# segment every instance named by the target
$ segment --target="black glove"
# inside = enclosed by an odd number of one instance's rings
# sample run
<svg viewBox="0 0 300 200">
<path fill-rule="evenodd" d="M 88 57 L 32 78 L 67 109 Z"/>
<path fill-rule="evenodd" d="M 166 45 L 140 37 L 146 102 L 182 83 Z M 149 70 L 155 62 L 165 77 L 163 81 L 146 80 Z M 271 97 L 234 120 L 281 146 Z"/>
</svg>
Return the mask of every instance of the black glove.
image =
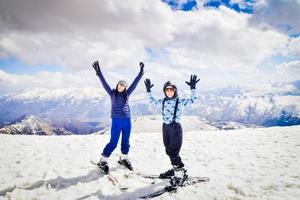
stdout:
<svg viewBox="0 0 300 200">
<path fill-rule="evenodd" d="M 100 67 L 98 61 L 97 61 L 92 64 L 94 65 L 92 65 L 95 70 L 97 75 L 99 76 L 101 72 Z"/>
<path fill-rule="evenodd" d="M 140 62 L 140 72 L 143 73 L 144 73 L 144 63 L 142 62 Z"/>
<path fill-rule="evenodd" d="M 150 79 L 146 79 L 144 82 L 146 87 L 147 92 L 151 92 L 151 88 L 155 85 L 151 84 L 151 83 Z"/>
<path fill-rule="evenodd" d="M 196 84 L 201 80 L 199 78 L 197 81 L 197 76 L 195 75 L 191 75 L 190 80 L 190 82 L 185 81 L 187 82 L 185 83 L 189 85 L 191 89 L 195 89 L 196 88 Z"/>
</svg>

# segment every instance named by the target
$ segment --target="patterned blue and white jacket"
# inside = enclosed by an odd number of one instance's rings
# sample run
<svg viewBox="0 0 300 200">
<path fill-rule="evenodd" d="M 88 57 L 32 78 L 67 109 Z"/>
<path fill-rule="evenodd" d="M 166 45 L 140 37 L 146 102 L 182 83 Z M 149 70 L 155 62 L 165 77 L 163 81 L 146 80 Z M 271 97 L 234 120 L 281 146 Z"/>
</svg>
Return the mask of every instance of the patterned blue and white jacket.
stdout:
<svg viewBox="0 0 300 200">
<path fill-rule="evenodd" d="M 195 93 L 195 89 L 192 89 L 191 92 L 191 97 L 189 98 L 180 98 L 179 97 L 170 99 L 166 99 L 164 103 L 163 114 L 162 112 L 163 123 L 168 124 L 170 124 L 173 120 L 174 112 L 176 101 L 177 98 L 179 98 L 178 100 L 178 105 L 175 120 L 176 123 L 180 123 L 180 119 L 182 112 L 183 106 L 185 106 L 194 102 L 197 98 Z M 148 92 L 148 94 L 150 101 L 151 104 L 158 105 L 162 106 L 164 98 L 160 99 L 156 99 L 152 96 L 151 92 Z"/>
</svg>

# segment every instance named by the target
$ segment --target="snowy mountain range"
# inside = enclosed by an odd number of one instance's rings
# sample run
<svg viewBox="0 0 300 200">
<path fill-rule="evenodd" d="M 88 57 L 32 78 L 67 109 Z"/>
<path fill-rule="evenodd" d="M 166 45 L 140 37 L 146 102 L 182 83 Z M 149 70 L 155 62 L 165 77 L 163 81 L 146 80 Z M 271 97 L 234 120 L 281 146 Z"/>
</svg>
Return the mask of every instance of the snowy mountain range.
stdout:
<svg viewBox="0 0 300 200">
<path fill-rule="evenodd" d="M 78 120 L 71 119 L 61 120 L 55 121 L 57 120 L 48 121 L 50 120 L 42 119 L 33 115 L 25 116 L 15 121 L 11 124 L 7 125 L 0 129 L 0 134 L 6 134 L 15 135 L 19 134 L 24 135 L 69 135 L 73 134 L 77 135 L 94 134 L 102 134 L 110 132 L 110 127 L 97 127 L 97 124 L 91 124 L 82 122 Z M 258 126 L 252 125 L 242 124 L 235 122 L 219 122 L 211 123 L 204 119 L 202 119 L 196 116 L 183 116 L 181 121 L 184 131 L 202 130 L 203 131 L 226 130 L 240 129 L 245 128 L 254 128 Z M 132 132 L 136 133 L 155 132 L 160 132 L 162 124 L 160 115 L 150 115 L 148 116 L 135 117 L 132 121 L 133 123 L 133 128 Z"/>
<path fill-rule="evenodd" d="M 300 124 L 300 81 L 291 83 L 260 85 L 259 87 L 249 86 L 232 86 L 224 88 L 207 91 L 197 91 L 198 100 L 192 105 L 185 108 L 183 115 L 188 115 L 196 116 L 206 121 L 214 127 L 226 128 L 230 123 L 233 129 L 238 126 L 232 125 L 235 123 L 242 125 L 273 126 L 283 126 Z M 13 93 L 0 96 L 0 128 L 13 123 L 22 117 L 32 115 L 47 120 L 52 127 L 64 129 L 75 134 L 87 134 L 100 131 L 109 126 L 110 120 L 110 100 L 107 94 L 100 88 L 69 88 L 57 89 L 33 88 L 34 89 L 20 91 L 19 93 Z M 130 99 L 131 110 L 133 118 L 150 115 L 159 115 L 161 111 L 160 107 L 149 105 L 147 93 L 136 91 Z M 189 96 L 189 91 L 179 91 L 181 97 Z M 161 98 L 163 94 L 154 92 L 153 96 L 157 98 Z"/>
<path fill-rule="evenodd" d="M 73 134 L 80 135 L 95 133 L 101 134 L 105 132 L 104 127 L 99 127 L 97 123 L 87 123 L 74 119 L 55 120 L 42 119 L 38 117 L 33 115 L 23 116 L 18 119 L 14 121 L 10 124 L 0 128 L 0 134 L 9 134 L 14 135 L 18 134 L 27 135 L 69 135 Z"/>
<path fill-rule="evenodd" d="M 14 123 L 14 124 L 6 126 L 0 129 L 0 133 L 3 134 L 8 134 L 15 135 L 19 134 L 26 135 L 69 135 L 73 133 L 67 131 L 62 128 L 56 128 L 50 125 L 45 121 L 38 118 L 34 116 L 27 116 L 23 119 Z"/>
</svg>

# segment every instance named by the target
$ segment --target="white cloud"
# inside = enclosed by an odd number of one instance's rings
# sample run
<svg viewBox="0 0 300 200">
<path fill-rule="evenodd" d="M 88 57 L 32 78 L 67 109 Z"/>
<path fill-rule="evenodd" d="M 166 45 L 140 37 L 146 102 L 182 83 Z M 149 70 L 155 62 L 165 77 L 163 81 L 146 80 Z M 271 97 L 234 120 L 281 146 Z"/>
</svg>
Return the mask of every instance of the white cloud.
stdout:
<svg viewBox="0 0 300 200">
<path fill-rule="evenodd" d="M 293 38 L 289 39 L 289 41 L 286 47 L 282 50 L 282 54 L 286 56 L 300 56 L 300 37 L 296 37 L 298 38 Z"/>
<path fill-rule="evenodd" d="M 281 64 L 277 66 L 276 67 L 276 72 L 274 76 L 272 76 L 273 79 L 278 81 L 279 80 L 283 82 L 286 81 L 293 81 L 300 80 L 300 60 L 296 60 L 290 62 Z"/>
<path fill-rule="evenodd" d="M 0 2 L 0 24 L 5 25 L 1 32 L 0 42 L 1 56 L 11 56 L 16 57 L 27 63 L 33 64 L 46 63 L 56 64 L 81 70 L 92 60 L 99 58 L 103 59 L 104 63 L 114 68 L 122 66 L 129 67 L 146 57 L 146 52 L 144 47 L 160 45 L 172 40 L 172 24 L 171 9 L 166 5 L 157 0 L 155 1 L 129 1 L 125 2 L 120 0 L 110 1 L 106 0 L 85 2 L 77 0 L 73 1 L 27 1 L 10 0 Z"/>
<path fill-rule="evenodd" d="M 251 16 L 247 14 L 240 14 L 231 9 L 221 6 L 219 10 L 213 9 L 201 9 L 191 12 L 176 12 L 176 18 L 178 30 L 175 34 L 174 41 L 168 45 L 167 49 L 170 53 L 174 65 L 195 68 L 212 68 L 216 70 L 230 70 L 234 69 L 241 71 L 254 70 L 258 63 L 262 62 L 266 58 L 278 53 L 279 49 L 283 48 L 287 41 L 288 37 L 274 30 L 264 30 L 249 25 L 248 21 Z"/>
<path fill-rule="evenodd" d="M 300 21 L 299 23 L 300 15 L 300 0 L 260 0 L 255 4 L 254 11 L 254 15 L 252 19 L 254 23 L 259 24 L 262 26 L 272 27 L 285 32 L 292 34 L 296 33 L 300 33 Z"/>
<path fill-rule="evenodd" d="M 60 65 L 73 70 L 71 74 L 40 73 L 35 75 L 14 75 L 1 72 L 1 78 L 6 77 L 11 85 L 0 83 L 4 86 L 11 89 L 15 83 L 15 88 L 42 86 L 47 86 L 45 79 L 54 87 L 85 86 L 95 85 L 95 77 L 89 77 L 93 70 L 91 66 L 92 62 L 99 59 L 105 74 L 109 77 L 108 81 L 113 84 L 120 79 L 125 79 L 130 82 L 137 72 L 139 60 L 145 61 L 146 75 L 159 85 L 168 80 L 172 80 L 183 83 L 192 73 L 200 76 L 202 85 L 206 87 L 222 86 L 233 83 L 258 82 L 263 81 L 261 72 L 256 68 L 259 63 L 268 58 L 279 53 L 286 55 L 296 55 L 299 51 L 299 39 L 291 39 L 286 35 L 271 26 L 266 28 L 257 23 L 248 23 L 253 19 L 252 15 L 237 12 L 223 6 L 218 9 L 201 7 L 202 1 L 198 0 L 198 9 L 189 12 L 173 11 L 167 4 L 157 0 L 150 1 L 146 0 L 134 1 L 112 0 L 94 0 L 86 2 L 78 0 L 54 1 L 12 0 L 2 0 L 0 4 L 0 58 L 13 57 L 30 64 L 49 64 Z M 259 1 L 256 5 L 260 10 L 278 8 L 268 1 Z M 254 19 L 261 20 L 256 13 Z M 189 0 L 181 0 L 180 4 L 185 3 Z M 235 0 L 242 5 L 244 1 Z"/>
<path fill-rule="evenodd" d="M 69 87 L 73 87 L 77 88 L 84 87 L 97 86 L 99 82 L 98 78 L 90 72 L 84 72 L 69 74 L 64 74 L 56 72 L 57 73 L 52 73 L 43 71 L 32 75 L 24 75 L 10 74 L 0 70 L 0 87 L 2 92 L 14 92 L 19 91 L 24 89 L 37 88 L 46 88 L 51 89 Z"/>
<path fill-rule="evenodd" d="M 100 88 L 100 91 L 104 91 L 101 82 L 90 65 L 90 70 L 69 73 L 51 72 L 43 71 L 33 74 L 29 75 L 23 74 L 11 74 L 0 70 L 0 93 L 2 94 L 18 92 L 24 90 L 32 90 L 38 88 L 52 89 L 69 88 L 76 88 L 80 89 L 90 87 Z M 123 74 L 120 72 L 116 72 L 105 67 L 103 67 L 102 70 L 106 80 L 113 90 L 119 80 L 126 80 L 130 85 L 134 79 L 137 75 L 139 70 L 135 69 L 130 75 Z M 144 91 L 144 86 L 138 86 L 139 91 Z M 142 80 L 141 80 L 139 85 L 143 85 Z"/>
</svg>

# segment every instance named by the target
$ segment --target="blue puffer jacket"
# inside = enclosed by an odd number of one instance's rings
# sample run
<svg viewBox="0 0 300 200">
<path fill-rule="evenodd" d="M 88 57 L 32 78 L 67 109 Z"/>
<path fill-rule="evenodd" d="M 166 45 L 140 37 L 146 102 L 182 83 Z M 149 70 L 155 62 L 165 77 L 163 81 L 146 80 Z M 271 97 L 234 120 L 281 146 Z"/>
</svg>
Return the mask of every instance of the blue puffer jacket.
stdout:
<svg viewBox="0 0 300 200">
<path fill-rule="evenodd" d="M 128 89 L 121 93 L 119 92 L 115 89 L 112 90 L 108 84 L 107 83 L 102 73 L 102 71 L 99 75 L 100 80 L 104 88 L 110 96 L 111 100 L 111 118 L 131 118 L 129 105 L 128 103 L 128 99 L 131 93 L 133 92 L 141 78 L 142 78 L 143 74 L 144 73 L 140 72 Z"/>
</svg>

